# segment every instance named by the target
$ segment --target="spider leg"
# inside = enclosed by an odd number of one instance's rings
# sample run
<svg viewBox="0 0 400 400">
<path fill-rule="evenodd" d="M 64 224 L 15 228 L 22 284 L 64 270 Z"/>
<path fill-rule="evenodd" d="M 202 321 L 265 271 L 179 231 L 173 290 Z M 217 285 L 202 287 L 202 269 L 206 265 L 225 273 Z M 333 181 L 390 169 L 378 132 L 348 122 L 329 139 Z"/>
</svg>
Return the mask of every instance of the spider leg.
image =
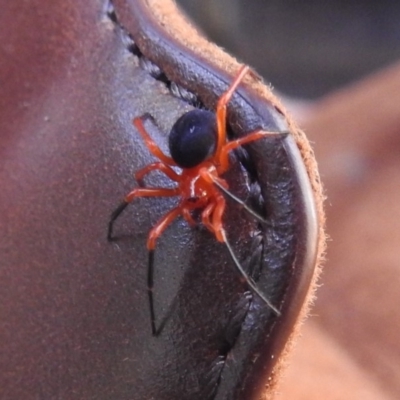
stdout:
<svg viewBox="0 0 400 400">
<path fill-rule="evenodd" d="M 154 268 L 154 252 L 157 238 L 159 237 L 173 220 L 182 213 L 182 205 L 179 205 L 168 212 L 152 229 L 149 234 L 147 243 L 148 253 L 148 274 L 147 276 L 148 294 L 151 323 L 151 328 L 153 336 L 157 336 L 159 332 L 157 331 L 155 323 L 154 298 L 153 300 Z"/>
<path fill-rule="evenodd" d="M 254 217 L 261 222 L 266 223 L 267 221 L 261 216 L 252 209 L 242 200 L 229 191 L 227 184 L 225 180 L 214 176 L 206 169 L 200 169 L 199 173 L 206 181 L 215 185 L 224 193 L 241 206 L 250 214 Z"/>
<path fill-rule="evenodd" d="M 192 227 L 196 226 L 196 222 L 193 218 L 191 214 L 189 209 L 185 207 L 185 208 L 182 209 L 182 214 L 184 218 L 188 223 L 191 227 Z"/>
<path fill-rule="evenodd" d="M 180 181 L 180 175 L 179 175 L 169 166 L 161 162 L 155 162 L 151 164 L 150 164 L 143 168 L 137 171 L 134 176 L 138 184 L 142 186 L 144 176 L 151 172 L 151 171 L 158 170 L 162 172 L 173 181 L 178 182 Z"/>
<path fill-rule="evenodd" d="M 222 195 L 218 194 L 215 201 L 215 206 L 212 213 L 212 224 L 214 232 L 216 237 L 219 242 L 225 242 L 225 240 L 223 234 L 224 231 L 222 225 L 222 217 L 225 210 L 226 202 Z"/>
<path fill-rule="evenodd" d="M 235 149 L 240 146 L 260 139 L 267 136 L 281 136 L 286 132 L 271 132 L 260 130 L 249 133 L 243 137 L 229 142 L 224 144 L 220 150 L 218 163 L 220 166 L 219 171 L 218 169 L 219 174 L 223 174 L 225 172 L 229 169 L 229 152 Z"/>
<path fill-rule="evenodd" d="M 240 274 L 241 274 L 252 291 L 258 296 L 279 316 L 280 312 L 258 289 L 252 278 L 248 275 L 241 265 L 228 241 L 225 231 L 222 226 L 222 217 L 225 207 L 225 199 L 221 196 L 217 198 L 215 208 L 212 215 L 212 224 L 214 228 L 217 239 L 221 242 L 225 244 L 236 267 Z"/>
<path fill-rule="evenodd" d="M 152 118 L 147 114 L 143 115 L 145 116 L 134 118 L 133 123 L 138 130 L 142 137 L 150 152 L 164 163 L 171 166 L 176 166 L 176 164 L 172 158 L 164 154 L 161 150 L 156 144 L 147 132 L 143 124 L 144 119 Z"/>
<path fill-rule="evenodd" d="M 214 227 L 211 221 L 211 216 L 215 208 L 216 204 L 216 203 L 212 201 L 212 202 L 209 203 L 203 211 L 201 215 L 203 225 L 207 227 L 210 231 L 216 235 Z"/>
<path fill-rule="evenodd" d="M 217 123 L 217 130 L 218 134 L 216 151 L 215 153 L 217 157 L 218 157 L 223 145 L 226 141 L 226 107 L 232 96 L 235 91 L 245 75 L 249 71 L 249 67 L 244 65 L 239 71 L 236 77 L 227 90 L 219 99 L 217 103 L 216 111 Z"/>
<path fill-rule="evenodd" d="M 227 239 L 225 231 L 223 229 L 222 233 L 224 240 L 224 242 L 236 267 L 239 272 L 243 277 L 245 279 L 246 283 L 253 292 L 269 307 L 275 312 L 277 316 L 280 316 L 281 314 L 279 310 L 259 291 L 255 283 L 252 278 L 248 275 L 241 265 L 239 261 L 235 255 L 232 248 L 229 243 Z"/>
<path fill-rule="evenodd" d="M 215 179 L 214 177 L 213 183 L 224 193 L 234 201 L 237 203 L 250 214 L 259 221 L 263 223 L 269 222 L 251 208 L 242 200 L 236 196 L 231 192 L 224 187 L 220 182 L 220 179 Z"/>
<path fill-rule="evenodd" d="M 107 238 L 109 241 L 113 239 L 112 238 L 113 225 L 115 221 L 128 205 L 131 202 L 136 198 L 141 197 L 157 197 L 162 196 L 169 197 L 181 195 L 178 188 L 171 189 L 163 188 L 136 188 L 126 195 L 124 199 L 115 210 L 111 214 L 109 223 L 108 228 L 108 233 Z"/>
</svg>

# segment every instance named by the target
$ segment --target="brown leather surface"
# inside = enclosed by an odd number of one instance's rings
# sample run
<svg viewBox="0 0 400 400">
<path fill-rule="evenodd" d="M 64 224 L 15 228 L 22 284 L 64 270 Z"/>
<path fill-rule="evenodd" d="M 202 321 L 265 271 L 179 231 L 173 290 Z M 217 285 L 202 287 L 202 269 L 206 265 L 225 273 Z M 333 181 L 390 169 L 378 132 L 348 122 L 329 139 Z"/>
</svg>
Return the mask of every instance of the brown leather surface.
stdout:
<svg viewBox="0 0 400 400">
<path fill-rule="evenodd" d="M 178 117 L 191 107 L 188 102 L 172 95 L 163 77 L 154 78 L 145 60 L 115 18 L 110 7 L 99 1 L 56 1 L 44 7 L 42 1 L 3 3 L 0 19 L 2 94 L 0 100 L 0 180 L 2 184 L 0 195 L 0 282 L 1 323 L 0 328 L 0 398 L 151 399 L 209 399 L 254 398 L 262 392 L 291 334 L 309 290 L 317 254 L 317 229 L 313 193 L 307 176 L 318 176 L 303 165 L 304 147 L 298 150 L 299 136 L 286 133 L 251 146 L 243 162 L 248 172 L 237 161 L 227 177 L 233 191 L 251 199 L 268 212 L 270 225 L 262 227 L 233 204 L 226 213 L 226 229 L 237 253 L 250 267 L 261 268 L 259 286 L 280 308 L 283 314 L 279 318 L 247 290 L 234 271 L 226 251 L 205 229 L 192 229 L 178 220 L 160 241 L 156 254 L 156 312 L 159 320 L 168 317 L 162 334 L 155 338 L 150 333 L 146 286 L 146 236 L 150 228 L 174 202 L 168 200 L 138 201 L 126 211 L 116 225 L 117 242 L 109 243 L 106 239 L 108 218 L 120 199 L 133 185 L 132 172 L 153 160 L 131 123 L 133 117 L 150 112 L 160 128 L 150 127 L 152 137 L 165 150 L 167 132 Z M 275 105 L 251 88 L 261 86 L 256 78 L 249 78 L 230 106 L 229 121 L 236 136 L 255 129 L 288 130 L 287 121 Z M 232 77 L 227 71 L 215 72 L 211 67 L 201 72 L 194 70 L 202 102 L 211 108 Z M 151 181 L 155 185 L 167 184 L 164 179 L 156 175 Z M 249 194 L 245 182 L 246 176 L 255 181 Z M 205 82 L 204 73 L 213 79 Z M 258 189 L 265 201 L 260 203 Z"/>
<path fill-rule="evenodd" d="M 331 238 L 327 254 L 327 260 L 315 307 L 310 318 L 305 326 L 282 386 L 280 399 L 398 399 L 400 391 L 400 376 L 399 372 L 400 354 L 399 344 L 400 318 L 399 304 L 400 180 L 399 176 L 400 164 L 399 152 L 400 148 L 400 66 L 398 63 L 327 96 L 313 106 L 302 124 L 314 144 L 328 196 L 327 217 L 328 234 Z"/>
<path fill-rule="evenodd" d="M 180 85 L 186 90 L 196 93 L 203 104 L 212 109 L 220 92 L 234 76 L 235 68 L 240 68 L 238 62 L 213 44 L 198 36 L 194 29 L 187 26 L 187 22 L 178 14 L 176 8 L 171 2 L 154 0 L 142 2 L 116 0 L 115 5 L 115 18 L 133 37 L 144 56 L 161 67 L 167 78 Z M 319 257 L 324 247 L 322 200 L 321 188 L 314 158 L 308 142 L 291 118 L 286 114 L 280 103 L 267 87 L 256 77 L 247 80 L 247 91 L 237 90 L 243 98 L 237 104 L 235 98 L 231 101 L 228 116 L 235 135 L 261 128 L 275 131 L 283 129 L 282 113 L 303 159 L 300 163 L 294 158 L 297 174 L 301 171 L 300 164 L 304 162 L 314 193 L 319 222 L 319 240 L 317 244 L 316 253 L 308 252 L 309 256 L 303 257 L 300 250 L 296 259 L 300 266 L 305 260 L 305 264 L 314 265 L 313 256 Z M 307 311 L 307 305 L 312 298 L 312 290 L 307 293 L 311 275 L 303 272 L 299 276 L 295 266 L 293 278 L 294 285 L 287 303 L 291 305 L 291 310 L 285 313 L 286 319 L 280 319 L 287 328 L 277 327 L 274 338 L 262 330 L 259 322 L 260 341 L 266 345 L 264 354 L 266 358 L 260 357 L 259 349 L 255 352 L 257 359 L 267 363 L 261 367 L 245 367 L 243 376 L 238 382 L 247 382 L 242 388 L 239 384 L 238 396 L 243 397 L 247 386 L 252 396 L 257 397 L 267 385 L 269 396 L 273 396 L 273 385 L 279 375 L 280 367 L 284 357 L 276 357 L 276 351 L 281 352 L 286 341 L 286 346 L 282 354 L 289 353 L 292 340 L 287 335 L 296 336 L 302 319 Z M 271 179 L 265 186 L 269 188 L 265 196 L 273 198 L 271 189 L 278 186 L 272 183 L 274 178 L 280 180 L 281 171 L 285 169 L 280 166 L 276 169 L 272 164 L 279 159 L 278 153 L 271 154 L 267 149 L 263 149 L 258 159 L 270 164 L 258 176 L 264 176 L 266 182 Z M 306 241 L 300 238 L 299 243 L 308 247 L 307 242 L 312 243 L 310 239 L 315 233 L 311 223 L 303 232 L 309 237 Z M 233 354 L 236 366 L 246 363 Z M 271 376 L 268 365 L 274 364 L 278 362 Z M 257 381 L 253 379 L 249 381 L 246 375 L 258 376 Z M 275 341 L 279 344 L 271 354 L 272 345 Z M 280 254 L 276 253 L 280 263 L 284 262 Z M 302 224 L 299 219 L 297 224 L 299 228 Z M 303 302 L 307 294 L 308 302 Z M 311 216 L 311 210 L 306 213 Z M 231 396 L 228 390 L 226 396 Z"/>
</svg>

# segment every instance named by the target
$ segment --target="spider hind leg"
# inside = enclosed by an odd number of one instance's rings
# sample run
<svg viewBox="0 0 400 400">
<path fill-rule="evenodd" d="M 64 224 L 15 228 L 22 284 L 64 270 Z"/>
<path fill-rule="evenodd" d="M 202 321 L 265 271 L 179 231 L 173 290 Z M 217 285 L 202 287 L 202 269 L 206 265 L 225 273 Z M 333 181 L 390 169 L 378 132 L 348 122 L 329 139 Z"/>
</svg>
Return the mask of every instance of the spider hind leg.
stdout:
<svg viewBox="0 0 400 400">
<path fill-rule="evenodd" d="M 211 174 L 205 169 L 200 171 L 200 173 L 204 179 L 208 182 L 213 184 L 224 194 L 240 205 L 244 209 L 257 220 L 263 223 L 267 223 L 267 220 L 246 204 L 246 202 L 240 199 L 227 189 L 226 181 L 220 178 L 216 177 Z M 223 240 L 218 240 L 221 241 Z"/>
<path fill-rule="evenodd" d="M 257 220 L 263 223 L 267 223 L 268 221 L 262 216 L 254 210 L 242 200 L 236 196 L 222 185 L 221 184 L 217 179 L 214 179 L 213 182 L 223 193 L 234 201 L 238 204 L 246 211 L 251 215 Z"/>
<path fill-rule="evenodd" d="M 252 278 L 248 275 L 241 265 L 234 252 L 227 238 L 225 231 L 221 231 L 224 238 L 224 242 L 234 263 L 236 268 L 245 280 L 251 291 L 257 295 L 278 317 L 282 314 L 280 312 L 271 302 L 257 287 L 255 283 Z"/>
</svg>

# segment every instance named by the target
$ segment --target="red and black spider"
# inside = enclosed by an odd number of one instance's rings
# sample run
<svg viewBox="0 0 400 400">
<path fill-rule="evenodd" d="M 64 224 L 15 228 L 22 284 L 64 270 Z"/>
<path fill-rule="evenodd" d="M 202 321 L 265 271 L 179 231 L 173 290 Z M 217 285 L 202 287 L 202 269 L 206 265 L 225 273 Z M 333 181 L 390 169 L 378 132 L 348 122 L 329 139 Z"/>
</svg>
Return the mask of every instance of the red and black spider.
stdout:
<svg viewBox="0 0 400 400">
<path fill-rule="evenodd" d="M 197 225 L 192 216 L 193 210 L 201 210 L 201 221 L 208 230 L 213 233 L 218 241 L 226 244 L 235 265 L 253 292 L 258 295 L 277 315 L 281 314 L 257 288 L 253 280 L 244 270 L 235 256 L 226 236 L 222 221 L 226 203 L 223 193 L 242 205 L 248 212 L 261 221 L 266 222 L 241 200 L 228 191 L 228 184 L 221 176 L 230 169 L 229 152 L 240 146 L 260 139 L 272 133 L 260 131 L 250 133 L 244 137 L 231 141 L 227 141 L 226 128 L 226 108 L 234 92 L 246 74 L 249 70 L 249 66 L 243 66 L 225 93 L 219 98 L 215 113 L 205 110 L 196 109 L 183 114 L 173 126 L 169 135 L 169 148 L 171 157 L 164 154 L 148 134 L 143 124 L 144 119 L 151 117 L 147 115 L 135 118 L 132 122 L 138 130 L 151 153 L 160 160 L 150 164 L 135 173 L 135 178 L 139 183 L 150 171 L 159 170 L 178 185 L 174 188 L 149 188 L 139 187 L 134 189 L 126 195 L 123 201 L 111 215 L 108 228 L 108 239 L 111 240 L 114 222 L 131 201 L 139 197 L 164 197 L 181 196 L 178 205 L 165 214 L 151 230 L 148 236 L 147 247 L 149 252 L 148 271 L 148 291 L 152 333 L 156 336 L 155 316 L 153 298 L 153 264 L 156 241 L 174 219 L 181 215 L 191 226 Z M 182 171 L 178 174 L 172 167 L 179 167 Z"/>
</svg>

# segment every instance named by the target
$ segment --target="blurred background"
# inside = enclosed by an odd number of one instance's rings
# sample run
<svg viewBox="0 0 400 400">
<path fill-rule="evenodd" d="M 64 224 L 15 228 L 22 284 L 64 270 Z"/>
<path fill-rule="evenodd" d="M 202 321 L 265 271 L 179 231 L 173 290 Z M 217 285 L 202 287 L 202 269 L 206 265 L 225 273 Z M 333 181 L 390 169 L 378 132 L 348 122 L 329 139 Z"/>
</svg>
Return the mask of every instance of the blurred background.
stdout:
<svg viewBox="0 0 400 400">
<path fill-rule="evenodd" d="M 324 270 L 315 306 L 304 328 L 281 389 L 281 399 L 396 399 L 400 398 L 400 241 L 400 66 L 400 2 L 387 0 L 376 2 L 261 0 L 178 0 L 182 7 L 210 39 L 244 62 L 255 68 L 274 88 L 305 131 L 314 148 L 326 194 L 327 229 L 330 237 Z"/>
<path fill-rule="evenodd" d="M 301 98 L 314 99 L 385 66 L 398 59 L 400 55 L 400 2 L 394 0 L 349 2 L 345 1 L 247 0 L 179 0 L 180 5 L 201 28 L 208 38 L 253 67 L 279 90 L 288 95 Z"/>
</svg>

